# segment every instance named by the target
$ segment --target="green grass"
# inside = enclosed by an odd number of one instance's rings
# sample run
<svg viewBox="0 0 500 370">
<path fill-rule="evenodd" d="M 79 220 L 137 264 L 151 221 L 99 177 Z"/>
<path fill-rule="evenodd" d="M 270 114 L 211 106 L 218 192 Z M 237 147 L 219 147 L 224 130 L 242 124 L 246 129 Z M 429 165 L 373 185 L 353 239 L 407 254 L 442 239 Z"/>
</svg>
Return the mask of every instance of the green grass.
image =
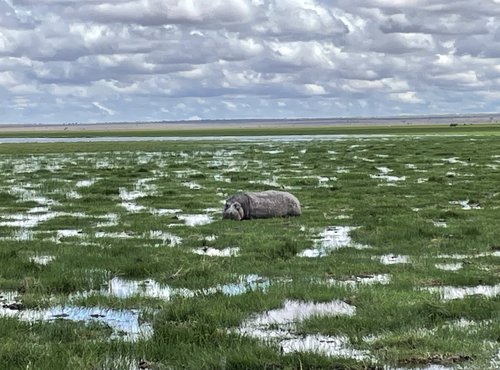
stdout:
<svg viewBox="0 0 500 370">
<path fill-rule="evenodd" d="M 495 368 L 492 360 L 499 350 L 499 296 L 470 295 L 463 299 L 444 300 L 424 288 L 444 286 L 498 286 L 500 278 L 497 255 L 500 233 L 498 228 L 500 148 L 496 127 L 471 126 L 419 128 L 418 135 L 288 143 L 182 142 L 19 144 L 0 147 L 0 292 L 18 292 L 25 307 L 37 310 L 59 304 L 141 310 L 141 319 L 153 325 L 153 337 L 132 343 L 109 338 L 113 330 L 104 323 L 59 321 L 29 323 L 10 317 L 0 317 L 0 361 L 13 369 L 43 369 L 66 368 L 92 369 L 123 368 L 147 359 L 153 368 L 226 369 L 351 369 L 424 366 L 434 364 L 475 369 Z M 281 353 L 279 346 L 236 334 L 235 329 L 254 315 L 281 307 L 286 299 L 317 302 L 340 300 L 356 307 L 354 316 L 312 317 L 296 325 L 297 334 L 347 337 L 351 348 L 369 353 L 368 359 L 329 357 L 309 352 Z M 288 189 L 301 200 L 303 214 L 299 217 L 236 222 L 221 219 L 222 201 L 238 190 Z M 316 245 L 319 234 L 329 226 L 353 226 L 350 237 L 366 249 L 341 248 L 322 258 L 300 258 L 297 254 Z M 121 297 L 98 294 L 113 278 L 154 281 L 175 291 L 170 298 L 135 296 Z M 241 276 L 258 275 L 265 284 L 235 295 L 223 295 L 223 284 L 239 284 Z M 390 275 L 388 284 L 348 286 L 326 283 L 381 274 Z M 195 255 L 190 250 L 203 247 L 239 249 L 239 257 L 226 258 Z M 190 228 L 171 210 L 181 210 L 180 215 L 209 214 L 214 222 Z M 409 263 L 384 265 L 379 258 L 389 254 L 409 256 Z M 35 223 L 23 233 L 11 222 L 22 217 Z M 451 202 L 469 200 L 482 208 L 468 211 Z M 459 271 L 438 270 L 435 264 L 463 263 Z M 46 266 L 29 260 L 35 256 L 54 256 Z M 384 167 L 401 180 L 392 182 L 380 177 Z M 475 136 L 424 136 L 440 132 L 470 134 Z M 377 133 L 399 133 L 396 128 L 377 128 Z M 130 213 L 122 203 L 133 203 L 138 211 Z M 63 230 L 80 230 L 79 236 L 62 234 Z M 172 236 L 181 238 L 178 246 L 169 246 Z M 184 183 L 197 183 L 201 189 L 189 189 Z M 470 320 L 470 326 L 457 326 L 458 320 Z M 194 297 L 185 297 L 179 291 L 197 292 Z M 92 180 L 87 186 L 76 187 L 78 182 Z M 433 225 L 438 220 L 447 224 L 446 228 Z M 33 217 L 37 214 L 47 215 L 36 222 Z M 418 127 L 409 127 L 404 132 L 410 134 Z M 372 133 L 364 127 L 359 133 Z"/>
</svg>

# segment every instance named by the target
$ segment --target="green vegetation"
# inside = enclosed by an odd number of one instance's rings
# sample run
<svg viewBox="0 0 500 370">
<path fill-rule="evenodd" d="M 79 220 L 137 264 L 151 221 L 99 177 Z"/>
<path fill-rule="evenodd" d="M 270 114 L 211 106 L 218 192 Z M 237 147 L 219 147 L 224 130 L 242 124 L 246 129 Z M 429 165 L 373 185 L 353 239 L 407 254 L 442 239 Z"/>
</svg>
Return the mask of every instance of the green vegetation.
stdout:
<svg viewBox="0 0 500 370">
<path fill-rule="evenodd" d="M 500 202 L 500 143 L 495 126 L 463 126 L 419 130 L 418 135 L 287 142 L 147 142 L 28 144 L 0 144 L 0 328 L 0 361 L 12 369 L 119 369 L 149 365 L 152 369 L 313 369 L 414 368 L 437 364 L 474 369 L 492 369 L 498 366 L 500 313 L 498 249 L 500 230 L 497 225 Z M 286 300 L 315 303 L 342 302 L 356 311 L 349 315 L 310 315 L 286 328 L 296 339 L 314 335 L 337 339 L 344 344 L 330 356 L 310 351 L 290 351 L 277 341 L 269 343 L 237 331 L 256 315 L 282 308 Z M 236 222 L 221 219 L 222 201 L 239 190 L 289 190 L 301 200 L 303 214 L 299 217 Z M 138 316 L 137 325 L 151 325 L 150 335 L 137 335 L 134 341 L 120 339 L 126 330 L 107 320 L 107 310 L 79 321 L 63 316 L 31 321 L 26 317 L 58 306 L 107 309 Z M 332 241 L 332 233 L 340 234 L 349 229 L 351 241 Z M 326 257 L 300 257 L 301 253 L 322 249 Z M 233 257 L 209 256 L 209 250 L 232 251 Z M 475 136 L 419 135 L 440 132 L 471 134 Z M 283 328 L 274 323 L 267 330 Z"/>
</svg>

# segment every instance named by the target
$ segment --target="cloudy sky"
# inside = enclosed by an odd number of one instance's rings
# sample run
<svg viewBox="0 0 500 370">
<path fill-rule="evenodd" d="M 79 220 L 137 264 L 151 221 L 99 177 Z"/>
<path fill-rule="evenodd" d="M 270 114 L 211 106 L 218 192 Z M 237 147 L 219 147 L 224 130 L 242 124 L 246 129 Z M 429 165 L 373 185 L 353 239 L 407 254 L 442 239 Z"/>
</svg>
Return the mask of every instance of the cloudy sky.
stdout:
<svg viewBox="0 0 500 370">
<path fill-rule="evenodd" d="M 0 123 L 38 123 L 253 118 L 368 116 L 440 113 L 497 112 L 500 100 L 500 21 L 500 0 L 146 0 L 0 0 Z"/>
</svg>

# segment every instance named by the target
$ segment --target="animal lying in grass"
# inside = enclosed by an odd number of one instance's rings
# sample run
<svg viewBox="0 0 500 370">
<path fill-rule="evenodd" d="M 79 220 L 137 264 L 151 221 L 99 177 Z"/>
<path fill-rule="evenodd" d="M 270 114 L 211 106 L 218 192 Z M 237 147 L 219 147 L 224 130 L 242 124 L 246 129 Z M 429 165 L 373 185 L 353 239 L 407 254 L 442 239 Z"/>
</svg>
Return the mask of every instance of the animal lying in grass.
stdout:
<svg viewBox="0 0 500 370">
<path fill-rule="evenodd" d="M 297 216 L 301 215 L 301 209 L 299 200 L 291 193 L 279 191 L 270 190 L 259 192 L 242 192 L 234 195 L 227 199 L 223 212 L 223 219 L 241 220 L 259 218 L 283 217 L 288 216 Z"/>
</svg>

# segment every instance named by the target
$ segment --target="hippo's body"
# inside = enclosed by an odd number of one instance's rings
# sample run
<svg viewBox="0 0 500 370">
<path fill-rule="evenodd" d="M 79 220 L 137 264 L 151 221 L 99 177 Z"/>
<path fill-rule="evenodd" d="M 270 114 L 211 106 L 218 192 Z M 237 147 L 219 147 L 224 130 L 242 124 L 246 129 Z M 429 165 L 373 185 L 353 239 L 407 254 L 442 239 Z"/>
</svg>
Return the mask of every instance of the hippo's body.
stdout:
<svg viewBox="0 0 500 370">
<path fill-rule="evenodd" d="M 301 215 L 300 201 L 292 194 L 287 192 L 269 190 L 260 192 L 244 192 L 236 194 L 227 199 L 223 212 L 223 218 L 227 219 L 240 220 L 258 218 L 285 217 L 286 216 L 297 216 Z"/>
</svg>

